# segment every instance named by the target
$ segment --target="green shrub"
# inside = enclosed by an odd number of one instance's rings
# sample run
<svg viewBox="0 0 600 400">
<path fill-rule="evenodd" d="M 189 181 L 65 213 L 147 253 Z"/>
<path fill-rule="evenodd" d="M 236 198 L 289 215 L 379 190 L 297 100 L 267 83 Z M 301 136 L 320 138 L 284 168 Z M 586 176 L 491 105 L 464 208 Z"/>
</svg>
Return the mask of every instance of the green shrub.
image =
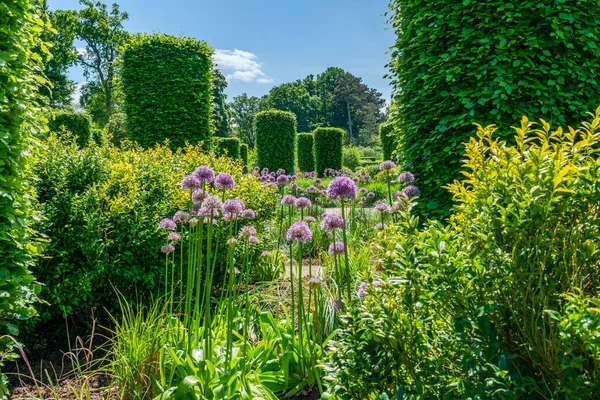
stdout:
<svg viewBox="0 0 600 400">
<path fill-rule="evenodd" d="M 312 172 L 315 170 L 314 153 L 314 135 L 311 133 L 299 133 L 297 136 L 297 153 L 298 169 L 302 172 Z"/>
<path fill-rule="evenodd" d="M 316 171 L 321 178 L 324 174 L 325 169 L 330 168 L 336 170 L 340 170 L 342 167 L 342 156 L 343 138 L 345 134 L 344 130 L 340 128 L 316 128 L 314 132 L 314 151 Z"/>
<path fill-rule="evenodd" d="M 111 140 L 113 144 L 118 145 L 124 140 L 128 139 L 126 127 L 126 117 L 125 113 L 119 112 L 115 112 L 111 114 L 111 115 L 105 127 L 106 132 L 112 136 Z"/>
<path fill-rule="evenodd" d="M 361 157 L 358 148 L 351 146 L 344 146 L 342 154 L 343 162 L 343 166 L 350 169 L 350 170 L 354 171 L 361 166 Z"/>
<path fill-rule="evenodd" d="M 215 140 L 216 148 L 216 154 L 219 156 L 227 156 L 234 159 L 240 159 L 240 140 L 237 138 L 219 138 Z"/>
<path fill-rule="evenodd" d="M 381 150 L 381 149 L 377 147 L 373 148 L 374 147 L 368 147 L 360 146 L 356 148 L 359 150 L 361 159 L 370 159 L 375 161 L 379 159 L 380 157 L 381 152 L 377 150 Z"/>
<path fill-rule="evenodd" d="M 59 133 L 65 130 L 77 136 L 77 144 L 81 147 L 87 146 L 92 138 L 92 120 L 90 116 L 86 114 L 78 112 L 60 111 L 49 117 L 48 126 L 51 132 Z"/>
<path fill-rule="evenodd" d="M 296 118 L 294 114 L 289 112 L 276 110 L 270 110 L 256 113 L 253 118 L 253 128 L 256 133 L 257 162 L 260 168 L 267 168 L 271 171 L 275 171 L 281 168 L 287 172 L 292 174 L 295 169 L 296 133 Z"/>
<path fill-rule="evenodd" d="M 212 88 L 212 50 L 207 43 L 190 38 L 177 37 L 160 34 L 152 35 L 136 35 L 127 43 L 122 52 L 123 63 L 122 74 L 123 92 L 125 96 L 124 109 L 127 115 L 127 132 L 130 137 L 144 147 L 149 147 L 168 139 L 172 148 L 183 147 L 187 141 L 193 144 L 203 141 L 205 149 L 209 147 L 213 133 L 211 92 Z"/>
<path fill-rule="evenodd" d="M 243 163 L 243 172 L 246 173 L 248 172 L 248 145 L 244 143 L 240 143 L 240 157 Z"/>
<path fill-rule="evenodd" d="M 397 143 L 397 138 L 396 138 L 393 124 L 389 122 L 380 124 L 379 129 L 379 134 L 382 147 L 383 160 L 397 160 L 394 153 L 396 149 Z"/>
</svg>

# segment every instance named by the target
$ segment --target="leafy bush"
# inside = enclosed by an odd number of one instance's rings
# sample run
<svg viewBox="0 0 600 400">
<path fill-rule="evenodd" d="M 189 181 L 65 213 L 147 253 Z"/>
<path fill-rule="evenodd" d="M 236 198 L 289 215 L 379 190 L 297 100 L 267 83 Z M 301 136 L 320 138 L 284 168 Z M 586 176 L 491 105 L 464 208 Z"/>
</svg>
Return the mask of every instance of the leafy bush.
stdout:
<svg viewBox="0 0 600 400">
<path fill-rule="evenodd" d="M 600 26 L 594 19 L 600 12 L 600 4 L 594 0 L 563 2 L 559 5 L 534 1 L 446 1 L 425 3 L 411 0 L 395 0 L 390 3 L 390 21 L 397 35 L 389 67 L 393 77 L 395 110 L 392 114 L 392 125 L 400 131 L 399 146 L 404 167 L 421 177 L 422 211 L 429 216 L 447 216 L 451 207 L 450 196 L 441 187 L 455 179 L 461 167 L 463 143 L 473 136 L 472 122 L 509 126 L 524 115 L 541 117 L 554 124 L 563 126 L 577 124 L 585 117 L 585 112 L 600 104 L 600 81 L 596 78 L 600 66 Z M 500 133 L 504 139 L 514 144 L 509 130 Z"/>
<path fill-rule="evenodd" d="M 213 133 L 211 92 L 212 88 L 212 50 L 207 43 L 190 38 L 176 37 L 162 34 L 144 35 L 133 36 L 122 51 L 123 64 L 122 71 L 123 92 L 125 96 L 124 109 L 127 115 L 127 130 L 130 137 L 144 147 L 150 147 L 168 138 L 172 148 L 183 147 L 187 141 L 192 144 L 203 142 L 205 149 L 209 147 Z"/>
<path fill-rule="evenodd" d="M 343 159 L 343 166 L 350 169 L 354 171 L 361 166 L 361 159 L 360 152 L 357 147 L 351 146 L 345 146 L 342 153 Z"/>
<path fill-rule="evenodd" d="M 112 137 L 111 139 L 113 144 L 118 145 L 124 140 L 128 138 L 126 127 L 126 117 L 125 113 L 119 112 L 113 112 L 109 118 L 108 122 L 104 128 Z"/>
<path fill-rule="evenodd" d="M 296 130 L 296 119 L 294 114 L 289 112 L 276 110 L 269 110 L 255 114 L 253 121 L 253 128 L 256 134 L 257 163 L 260 168 L 267 168 L 273 172 L 281 168 L 290 173 L 295 170 Z"/>
<path fill-rule="evenodd" d="M 49 117 L 48 126 L 51 132 L 59 133 L 65 130 L 72 133 L 73 135 L 77 136 L 77 144 L 81 147 L 87 146 L 92 138 L 92 120 L 90 116 L 86 114 L 78 112 L 60 111 Z"/>
<path fill-rule="evenodd" d="M 315 170 L 314 151 L 314 135 L 311 133 L 299 133 L 297 136 L 297 151 L 298 169 L 302 172 L 312 172 Z"/>
<path fill-rule="evenodd" d="M 397 139 L 395 135 L 394 129 L 394 125 L 389 122 L 380 124 L 379 129 L 379 134 L 382 147 L 383 160 L 395 160 L 396 158 L 394 153 L 396 149 L 397 145 Z"/>
<path fill-rule="evenodd" d="M 244 143 L 240 143 L 240 157 L 243 163 L 243 172 L 246 173 L 248 172 L 248 145 Z"/>
<path fill-rule="evenodd" d="M 145 151 L 127 141 L 120 150 L 109 144 L 101 148 L 94 145 L 79 150 L 72 140 L 52 136 L 45 142 L 34 167 L 34 183 L 43 217 L 37 229 L 49 239 L 45 257 L 35 266 L 34 271 L 39 280 L 45 284 L 40 296 L 50 304 L 42 309 L 44 319 L 71 313 L 76 309 L 95 306 L 115 310 L 118 305 L 115 289 L 119 290 L 133 304 L 138 298 L 148 303 L 160 287 L 165 256 L 159 252 L 164 239 L 156 230 L 160 220 L 171 215 L 189 200 L 179 188 L 181 179 L 202 164 L 210 165 L 217 170 L 231 173 L 237 184 L 230 194 L 243 200 L 248 207 L 256 211 L 258 223 L 270 217 L 276 200 L 273 190 L 267 190 L 254 177 L 242 173 L 237 163 L 226 157 L 213 159 L 197 145 L 184 148 L 174 152 L 161 145 Z"/>
<path fill-rule="evenodd" d="M 236 160 L 240 158 L 240 140 L 237 138 L 219 138 L 215 140 L 216 148 L 216 152 L 217 156 L 227 156 Z"/>
<path fill-rule="evenodd" d="M 342 167 L 342 154 L 343 138 L 345 134 L 344 130 L 340 128 L 316 128 L 314 132 L 314 151 L 316 171 L 321 178 L 324 174 L 325 169 L 330 168 L 336 170 L 340 170 Z"/>
</svg>

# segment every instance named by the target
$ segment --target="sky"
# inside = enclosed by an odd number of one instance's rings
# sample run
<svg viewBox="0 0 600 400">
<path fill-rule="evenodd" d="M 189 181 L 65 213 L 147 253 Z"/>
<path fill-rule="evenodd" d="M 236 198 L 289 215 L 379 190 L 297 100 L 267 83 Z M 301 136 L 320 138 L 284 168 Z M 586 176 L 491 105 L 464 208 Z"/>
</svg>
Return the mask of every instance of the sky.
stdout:
<svg viewBox="0 0 600 400">
<path fill-rule="evenodd" d="M 249 95 L 260 96 L 267 93 L 273 86 L 303 78 L 310 74 L 317 75 L 330 66 L 340 67 L 362 78 L 363 82 L 383 93 L 385 99 L 390 99 L 389 79 L 384 78 L 389 57 L 387 53 L 394 40 L 393 32 L 386 23 L 387 0 L 117 0 L 121 10 L 129 13 L 129 20 L 124 23 L 126 30 L 130 32 L 162 33 L 188 36 L 207 41 L 215 51 L 215 60 L 228 81 L 226 92 L 229 99 L 245 92 Z M 81 9 L 77 0 L 48 0 L 49 9 Z M 73 67 L 70 72 L 71 78 L 80 84 L 85 81 L 80 67 Z"/>
</svg>

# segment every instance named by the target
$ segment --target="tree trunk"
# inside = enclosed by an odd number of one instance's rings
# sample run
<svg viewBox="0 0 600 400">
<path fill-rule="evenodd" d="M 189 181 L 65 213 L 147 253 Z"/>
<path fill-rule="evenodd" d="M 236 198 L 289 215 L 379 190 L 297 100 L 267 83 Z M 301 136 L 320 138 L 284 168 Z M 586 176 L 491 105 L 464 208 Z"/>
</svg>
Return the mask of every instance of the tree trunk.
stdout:
<svg viewBox="0 0 600 400">
<path fill-rule="evenodd" d="M 352 138 L 353 138 L 352 122 L 349 103 L 348 101 L 346 102 L 347 106 L 347 110 L 349 126 L 349 137 Z"/>
</svg>

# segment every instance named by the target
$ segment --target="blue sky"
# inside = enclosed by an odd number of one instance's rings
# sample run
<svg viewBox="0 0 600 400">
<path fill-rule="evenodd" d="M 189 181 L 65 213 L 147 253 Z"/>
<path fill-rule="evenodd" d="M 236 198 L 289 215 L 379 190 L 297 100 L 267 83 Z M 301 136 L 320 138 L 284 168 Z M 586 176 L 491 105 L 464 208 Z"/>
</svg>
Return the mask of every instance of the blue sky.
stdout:
<svg viewBox="0 0 600 400">
<path fill-rule="evenodd" d="M 118 0 L 121 10 L 129 12 L 129 19 L 124 25 L 129 32 L 161 32 L 174 35 L 184 35 L 207 41 L 216 50 L 215 59 L 228 79 L 227 93 L 230 98 L 244 92 L 258 96 L 267 93 L 272 86 L 302 78 L 308 75 L 321 73 L 329 66 L 337 66 L 363 78 L 365 83 L 383 93 L 387 100 L 390 96 L 389 80 L 383 78 L 388 57 L 387 52 L 394 40 L 393 33 L 386 24 L 387 0 L 163 0 Z M 48 0 L 49 9 L 80 9 L 79 0 Z M 84 79 L 80 68 L 73 68 L 71 72 L 72 79 L 82 83 Z"/>
</svg>

